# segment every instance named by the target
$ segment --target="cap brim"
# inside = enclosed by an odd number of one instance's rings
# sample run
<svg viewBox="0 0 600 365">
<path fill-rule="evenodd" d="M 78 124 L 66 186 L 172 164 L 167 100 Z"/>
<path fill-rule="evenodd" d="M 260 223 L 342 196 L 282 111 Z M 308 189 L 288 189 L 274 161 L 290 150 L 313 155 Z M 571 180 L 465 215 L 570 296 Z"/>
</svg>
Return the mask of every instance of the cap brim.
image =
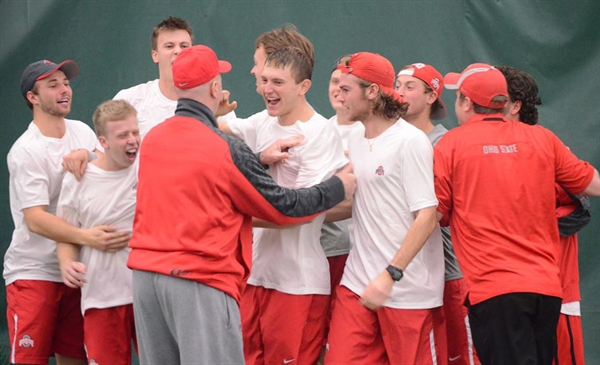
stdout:
<svg viewBox="0 0 600 365">
<path fill-rule="evenodd" d="M 438 96 L 438 98 L 436 101 L 433 105 L 436 108 L 431 112 L 430 117 L 430 119 L 437 120 L 442 120 L 446 118 L 448 114 L 448 111 L 446 106 L 443 100 Z"/>
<path fill-rule="evenodd" d="M 447 73 L 444 77 L 444 86 L 446 89 L 453 90 L 457 90 L 458 88 L 458 81 L 461 75 L 460 73 Z"/>
<path fill-rule="evenodd" d="M 224 74 L 230 72 L 232 68 L 232 64 L 227 61 L 222 60 L 218 60 L 219 72 L 220 74 Z"/>
<path fill-rule="evenodd" d="M 41 80 L 46 78 L 53 74 L 58 70 L 61 70 L 69 80 L 74 78 L 79 74 L 79 69 L 77 65 L 74 61 L 70 60 L 65 60 L 49 71 L 40 76 L 35 80 Z"/>
</svg>

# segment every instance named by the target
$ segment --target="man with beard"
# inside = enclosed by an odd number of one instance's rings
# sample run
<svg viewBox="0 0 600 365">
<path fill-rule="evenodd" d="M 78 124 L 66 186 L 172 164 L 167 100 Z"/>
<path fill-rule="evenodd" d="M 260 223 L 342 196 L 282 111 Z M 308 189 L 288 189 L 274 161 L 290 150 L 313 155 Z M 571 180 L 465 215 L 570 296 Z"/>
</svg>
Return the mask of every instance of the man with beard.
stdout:
<svg viewBox="0 0 600 365">
<path fill-rule="evenodd" d="M 78 68 L 75 62 L 68 60 L 58 64 L 46 60 L 42 60 L 28 65 L 21 78 L 21 92 L 33 114 L 33 119 L 28 128 L 14 144 L 8 155 L 10 205 L 15 228 L 10 246 L 5 255 L 3 275 L 7 286 L 7 312 L 11 352 L 10 363 L 46 364 L 50 355 L 55 354 L 58 363 L 86 364 L 83 343 L 83 332 L 79 290 L 69 288 L 63 284 L 56 255 L 56 241 L 85 245 L 101 250 L 119 250 L 127 245 L 129 234 L 125 232 L 117 232 L 115 227 L 102 225 L 87 229 L 77 228 L 56 217 L 55 213 L 62 182 L 62 157 L 72 150 L 81 149 L 94 150 L 97 144 L 96 136 L 88 126 L 79 121 L 65 119 L 71 109 L 72 91 L 68 81 L 78 75 Z"/>
</svg>

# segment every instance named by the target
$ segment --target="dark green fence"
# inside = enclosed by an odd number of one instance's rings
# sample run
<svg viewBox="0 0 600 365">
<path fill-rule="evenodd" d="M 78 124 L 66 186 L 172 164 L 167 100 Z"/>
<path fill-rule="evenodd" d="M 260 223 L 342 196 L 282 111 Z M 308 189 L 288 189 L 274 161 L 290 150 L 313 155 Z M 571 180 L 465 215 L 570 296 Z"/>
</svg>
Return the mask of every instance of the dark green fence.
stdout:
<svg viewBox="0 0 600 365">
<path fill-rule="evenodd" d="M 0 121 L 4 131 L 0 136 L 0 251 L 4 252 L 10 241 L 13 225 L 9 209 L 8 176 L 5 157 L 11 145 L 26 128 L 32 118 L 19 93 L 19 77 L 26 65 L 41 58 L 57 61 L 72 59 L 79 63 L 81 73 L 72 83 L 74 94 L 73 111 L 69 117 L 91 123 L 91 114 L 98 103 L 113 97 L 118 90 L 158 77 L 157 67 L 151 61 L 149 38 L 152 27 L 170 14 L 184 18 L 194 27 L 196 42 L 210 45 L 219 56 L 232 62 L 234 70 L 224 77 L 224 85 L 239 103 L 238 115 L 246 116 L 263 109 L 262 99 L 254 93 L 254 78 L 248 73 L 253 64 L 254 39 L 261 33 L 291 21 L 314 42 L 317 58 L 312 87 L 308 99 L 318 112 L 326 116 L 333 114 L 327 100 L 327 82 L 334 60 L 341 55 L 358 51 L 377 52 L 389 58 L 397 69 L 409 63 L 423 62 L 432 64 L 442 72 L 460 71 L 472 62 L 512 65 L 530 72 L 538 81 L 543 104 L 540 109 L 540 122 L 551 129 L 581 158 L 600 167 L 600 24 L 600 2 L 577 0 L 434 0 L 402 0 L 388 1 L 358 0 L 271 0 L 267 1 L 229 0 L 168 1 L 110 0 L 49 1 L 39 0 L 0 0 Z M 593 222 L 580 234 L 580 262 L 583 322 L 588 364 L 600 364 L 600 296 L 599 200 L 593 199 Z M 444 124 L 453 128 L 456 123 L 452 111 Z M 5 293 L 0 290 L 0 312 L 5 312 Z M 454 96 L 447 92 L 443 97 L 452 110 Z M 6 324 L 3 314 L 0 321 L 1 334 L 6 337 Z M 6 358 L 7 340 L 0 343 L 0 353 Z"/>
</svg>

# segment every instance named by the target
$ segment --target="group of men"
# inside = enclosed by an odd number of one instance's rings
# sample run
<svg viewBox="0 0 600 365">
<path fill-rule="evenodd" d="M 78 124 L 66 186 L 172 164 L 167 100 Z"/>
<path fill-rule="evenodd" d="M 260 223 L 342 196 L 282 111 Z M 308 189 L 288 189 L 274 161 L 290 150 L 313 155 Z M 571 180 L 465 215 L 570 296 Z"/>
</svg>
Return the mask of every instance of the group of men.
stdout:
<svg viewBox="0 0 600 365">
<path fill-rule="evenodd" d="M 26 67 L 20 88 L 33 113 L 33 121 L 9 152 L 10 194 L 15 233 L 4 262 L 12 363 L 45 364 L 52 353 L 60 364 L 110 364 L 131 362 L 132 340 L 143 364 L 187 363 L 312 364 L 322 360 L 327 364 L 550 364 L 555 359 L 557 326 L 564 289 L 558 263 L 561 250 L 556 214 L 556 183 L 573 194 L 600 195 L 600 177 L 593 167 L 575 157 L 552 133 L 529 118 L 537 100 L 535 81 L 522 71 L 479 63 L 443 77 L 432 65 L 410 63 L 396 74 L 389 59 L 367 51 L 339 57 L 332 72 L 329 94 L 336 116 L 327 121 L 307 102 L 315 60 L 313 44 L 291 25 L 263 33 L 255 42 L 253 74 L 257 93 L 263 97 L 266 109 L 244 120 L 236 117 L 220 77 L 233 67 L 204 45 L 193 46 L 193 33 L 187 22 L 171 16 L 156 26 L 152 35 L 152 57 L 159 67 L 159 79 L 124 90 L 98 107 L 93 116 L 96 135 L 82 122 L 68 120 L 72 95 L 68 82 L 79 73 L 75 63 L 40 61 Z M 455 109 L 460 126 L 450 131 L 432 122 L 448 115 L 441 96 L 444 87 L 457 91 Z M 577 316 L 578 308 L 571 304 L 564 313 Z M 579 299 L 572 288 L 571 303 Z"/>
</svg>

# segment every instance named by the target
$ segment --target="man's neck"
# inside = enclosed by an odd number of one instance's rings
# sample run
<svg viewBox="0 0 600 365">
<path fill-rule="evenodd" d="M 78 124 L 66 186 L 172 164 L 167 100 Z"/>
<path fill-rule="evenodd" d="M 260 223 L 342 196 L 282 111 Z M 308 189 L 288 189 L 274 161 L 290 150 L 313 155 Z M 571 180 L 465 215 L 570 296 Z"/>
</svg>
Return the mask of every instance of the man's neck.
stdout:
<svg viewBox="0 0 600 365">
<path fill-rule="evenodd" d="M 98 158 L 97 158 L 91 162 L 93 164 L 99 168 L 105 171 L 119 171 L 124 169 L 127 168 L 119 165 L 112 159 L 107 156 L 107 153 L 102 153 L 104 154 L 99 154 Z"/>
<path fill-rule="evenodd" d="M 290 126 L 296 123 L 296 121 L 305 122 L 309 120 L 314 116 L 315 112 L 310 106 L 306 100 L 303 100 L 288 114 L 277 117 L 278 123 L 283 126 Z"/>
<path fill-rule="evenodd" d="M 402 118 L 406 120 L 406 121 L 416 127 L 422 131 L 426 134 L 427 134 L 432 131 L 435 127 L 428 116 L 423 113 L 422 114 L 409 116 L 407 115 Z"/>
<path fill-rule="evenodd" d="M 46 113 L 40 112 L 38 113 L 34 113 L 33 123 L 37 126 L 40 131 L 44 136 L 54 138 L 62 138 L 66 132 L 66 123 L 64 118 L 50 115 Z"/>
<path fill-rule="evenodd" d="M 370 139 L 376 138 L 397 122 L 397 120 L 393 120 L 384 118 L 380 116 L 377 116 L 372 114 L 362 122 L 365 128 L 365 138 Z"/>
<path fill-rule="evenodd" d="M 168 99 L 171 100 L 176 101 L 178 98 L 175 92 L 175 88 L 173 83 L 172 78 L 161 77 L 160 79 L 159 77 L 159 89 L 162 94 Z"/>
</svg>

